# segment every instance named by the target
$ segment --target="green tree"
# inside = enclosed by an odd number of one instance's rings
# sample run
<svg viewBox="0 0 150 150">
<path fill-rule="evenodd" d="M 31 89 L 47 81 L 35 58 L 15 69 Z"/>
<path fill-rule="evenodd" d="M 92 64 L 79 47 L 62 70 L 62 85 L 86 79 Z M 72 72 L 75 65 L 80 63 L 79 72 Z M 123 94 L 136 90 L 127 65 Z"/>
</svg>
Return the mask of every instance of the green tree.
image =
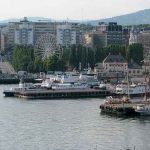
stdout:
<svg viewBox="0 0 150 150">
<path fill-rule="evenodd" d="M 39 72 L 44 71 L 44 68 L 43 65 L 44 67 L 43 63 L 43 59 L 42 61 L 41 57 L 35 57 L 34 64 L 34 72 Z"/>
<path fill-rule="evenodd" d="M 129 52 L 128 51 L 129 55 L 129 60 L 131 61 L 132 60 L 138 64 L 140 65 L 142 60 L 144 59 L 143 54 L 143 48 L 142 44 L 137 44 L 139 43 L 130 45 L 128 50 Z"/>
<path fill-rule="evenodd" d="M 13 52 L 13 57 L 12 61 L 13 67 L 14 67 L 16 71 L 22 70 L 30 72 L 34 71 L 33 70 L 34 54 L 34 50 L 32 46 L 18 45 L 16 45 Z"/>
</svg>

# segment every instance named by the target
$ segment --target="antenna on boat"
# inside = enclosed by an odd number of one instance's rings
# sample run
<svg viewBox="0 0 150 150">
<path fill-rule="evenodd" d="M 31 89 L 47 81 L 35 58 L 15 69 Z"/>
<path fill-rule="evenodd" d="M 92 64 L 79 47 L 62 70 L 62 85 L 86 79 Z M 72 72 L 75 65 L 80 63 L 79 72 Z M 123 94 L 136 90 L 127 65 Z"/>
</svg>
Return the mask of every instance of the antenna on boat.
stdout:
<svg viewBox="0 0 150 150">
<path fill-rule="evenodd" d="M 128 65 L 127 68 L 127 84 L 128 88 L 127 86 L 128 94 L 128 99 L 130 97 L 129 90 L 129 76 L 128 69 Z"/>
<path fill-rule="evenodd" d="M 129 61 L 128 58 L 127 59 L 127 92 L 128 98 L 130 98 L 129 89 L 129 77 L 128 64 Z M 128 46 L 126 46 L 126 55 L 128 54 Z M 126 57 L 129 57 L 127 56 Z"/>
</svg>

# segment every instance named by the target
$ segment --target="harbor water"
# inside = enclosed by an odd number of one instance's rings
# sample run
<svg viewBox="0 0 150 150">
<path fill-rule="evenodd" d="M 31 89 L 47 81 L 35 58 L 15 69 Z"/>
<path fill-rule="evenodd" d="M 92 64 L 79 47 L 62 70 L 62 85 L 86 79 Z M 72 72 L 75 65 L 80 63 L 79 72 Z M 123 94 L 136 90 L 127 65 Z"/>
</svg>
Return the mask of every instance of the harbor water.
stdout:
<svg viewBox="0 0 150 150">
<path fill-rule="evenodd" d="M 128 147 L 132 150 L 150 150 L 150 117 L 139 117 L 125 118 L 105 115 L 100 113 L 99 107 L 104 99 L 94 99 L 90 98 L 85 99 L 49 100 L 27 100 L 16 98 L 8 98 L 4 97 L 3 93 L 3 89 L 9 88 L 14 85 L 0 85 L 0 150 L 126 150 Z"/>
</svg>

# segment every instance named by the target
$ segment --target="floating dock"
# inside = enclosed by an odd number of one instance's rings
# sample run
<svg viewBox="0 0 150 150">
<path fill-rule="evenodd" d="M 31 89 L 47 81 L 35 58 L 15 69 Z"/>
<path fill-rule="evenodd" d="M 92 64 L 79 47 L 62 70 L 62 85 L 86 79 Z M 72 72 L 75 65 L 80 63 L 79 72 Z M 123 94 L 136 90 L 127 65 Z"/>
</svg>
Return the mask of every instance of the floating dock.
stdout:
<svg viewBox="0 0 150 150">
<path fill-rule="evenodd" d="M 32 90 L 23 90 L 11 92 L 12 91 L 4 91 L 5 96 L 12 96 L 21 98 L 30 99 L 54 99 L 71 98 L 88 98 L 93 97 L 91 98 L 98 97 L 102 98 L 110 95 L 110 92 L 106 90 L 94 89 L 77 89 L 69 90 L 71 89 L 67 90 L 53 90 L 36 89 Z"/>
</svg>

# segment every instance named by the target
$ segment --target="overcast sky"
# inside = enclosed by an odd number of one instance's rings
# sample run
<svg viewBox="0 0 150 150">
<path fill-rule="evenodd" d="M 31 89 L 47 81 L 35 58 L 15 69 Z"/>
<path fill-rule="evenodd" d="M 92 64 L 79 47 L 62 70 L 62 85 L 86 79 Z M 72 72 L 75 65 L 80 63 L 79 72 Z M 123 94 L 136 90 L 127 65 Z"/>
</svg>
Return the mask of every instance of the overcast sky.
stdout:
<svg viewBox="0 0 150 150">
<path fill-rule="evenodd" d="M 146 9 L 150 8 L 150 0 L 1 0 L 0 5 L 0 20 L 2 20 L 10 18 L 22 18 L 25 16 L 32 16 L 30 17 L 36 16 L 45 17 L 53 19 L 76 19 L 80 20 L 91 19 L 100 19 L 109 17 L 116 16 L 133 12 L 144 9 Z"/>
</svg>

